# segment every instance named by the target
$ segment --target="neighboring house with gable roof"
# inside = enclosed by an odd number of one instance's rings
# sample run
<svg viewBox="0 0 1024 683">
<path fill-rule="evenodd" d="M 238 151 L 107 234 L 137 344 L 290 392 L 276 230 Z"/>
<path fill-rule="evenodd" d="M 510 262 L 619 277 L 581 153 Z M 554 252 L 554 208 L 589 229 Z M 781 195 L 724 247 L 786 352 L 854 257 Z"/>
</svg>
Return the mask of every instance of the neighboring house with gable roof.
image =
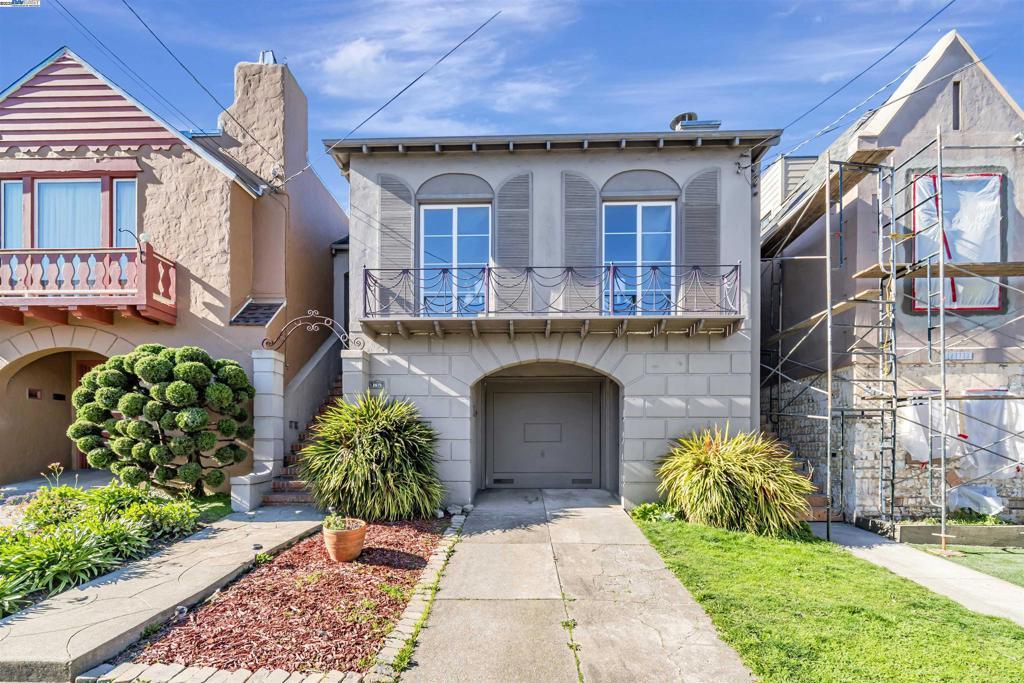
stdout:
<svg viewBox="0 0 1024 683">
<path fill-rule="evenodd" d="M 34 477 L 54 460 L 73 470 L 87 465 L 63 433 L 73 414 L 69 398 L 78 378 L 92 365 L 144 342 L 204 346 L 213 356 L 234 358 L 252 370 L 252 352 L 281 329 L 284 322 L 311 309 L 332 314 L 332 266 L 329 246 L 347 231 L 346 215 L 314 173 L 303 173 L 280 188 L 281 181 L 307 164 L 307 102 L 290 69 L 265 52 L 258 63 L 239 63 L 235 70 L 235 99 L 216 132 L 180 132 L 68 49 L 61 48 L 0 93 L 0 404 L 0 483 Z M 319 362 L 333 356 L 320 349 L 327 333 L 289 337 L 279 374 L 287 384 L 313 357 Z M 309 407 L 298 407 L 295 420 L 306 420 Z"/>
<path fill-rule="evenodd" d="M 949 263 L 989 263 L 997 281 L 974 277 L 947 277 L 946 335 L 949 391 L 963 398 L 950 435 L 956 451 L 946 482 L 958 489 L 977 484 L 993 487 L 1007 514 L 1024 518 L 1024 440 L 1024 400 L 991 400 L 991 396 L 1024 396 L 1024 333 L 1021 264 L 1024 260 L 1024 112 L 960 34 L 953 30 L 941 38 L 912 69 L 883 104 L 861 116 L 831 143 L 827 152 L 833 163 L 847 162 L 846 180 L 860 172 L 850 161 L 897 166 L 894 188 L 883 189 L 882 197 L 896 196 L 883 210 L 882 233 L 896 243 L 896 263 L 910 263 L 929 246 L 917 234 L 935 222 L 936 152 L 929 145 L 941 128 L 944 245 Z M 833 201 L 830 271 L 837 314 L 832 328 L 833 359 L 839 379 L 833 388 L 836 404 L 850 409 L 835 427 L 834 491 L 848 517 L 873 517 L 894 510 L 895 516 L 934 515 L 939 475 L 928 468 L 927 408 L 905 400 L 899 407 L 895 459 L 887 452 L 871 410 L 878 409 L 879 390 L 875 337 L 879 324 L 879 276 L 863 277 L 886 255 L 879 252 L 879 186 L 876 173 L 840 189 L 835 184 L 838 166 L 832 165 L 832 192 L 842 192 L 842 214 Z M 815 468 L 815 482 L 824 490 L 825 432 L 822 420 L 807 420 L 805 414 L 823 415 L 822 375 L 827 355 L 826 324 L 813 316 L 824 312 L 825 265 L 822 259 L 826 235 L 821 199 L 828 163 L 825 152 L 810 164 L 806 158 L 776 160 L 765 169 L 762 199 L 762 258 L 783 257 L 762 267 L 763 421 Z M 941 383 L 935 355 L 928 357 L 928 338 L 940 333 L 925 301 L 927 277 L 908 277 L 897 281 L 894 297 L 898 392 L 899 397 L 932 396 Z M 782 358 L 781 375 L 771 371 Z M 783 197 L 777 186 L 792 188 Z"/>
</svg>

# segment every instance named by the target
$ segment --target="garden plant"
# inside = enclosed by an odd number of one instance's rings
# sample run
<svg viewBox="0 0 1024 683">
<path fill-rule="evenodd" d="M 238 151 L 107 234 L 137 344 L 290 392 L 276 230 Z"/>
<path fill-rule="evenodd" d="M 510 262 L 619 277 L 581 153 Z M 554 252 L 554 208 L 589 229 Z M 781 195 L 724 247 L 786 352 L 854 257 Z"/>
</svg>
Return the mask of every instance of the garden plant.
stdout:
<svg viewBox="0 0 1024 683">
<path fill-rule="evenodd" d="M 428 516 L 441 505 L 444 491 L 435 471 L 436 432 L 421 420 L 416 405 L 406 400 L 394 400 L 383 394 L 368 393 L 353 401 L 340 400 L 319 418 L 313 429 L 311 443 L 302 450 L 299 463 L 301 475 L 308 483 L 313 500 L 319 507 L 332 510 L 339 514 L 371 521 L 408 519 Z"/>
<path fill-rule="evenodd" d="M 70 486 L 52 485 L 41 489 L 25 508 L 23 519 L 15 527 L 0 527 L 0 617 L 17 611 L 38 598 L 55 594 L 109 572 L 123 562 L 138 558 L 150 552 L 155 543 L 180 537 L 195 530 L 200 522 L 200 509 L 193 499 L 174 500 L 151 489 L 116 482 L 103 487 L 86 490 Z"/>
<path fill-rule="evenodd" d="M 158 344 L 142 344 L 129 354 L 113 356 L 86 373 L 71 398 L 78 417 L 66 432 L 94 468 L 110 470 L 128 485 L 147 483 L 175 494 L 202 495 L 204 488 L 213 490 L 225 483 L 225 469 L 246 459 L 248 450 L 241 444 L 254 435 L 247 407 L 255 392 L 244 369 L 233 359 L 214 359 L 199 347 L 168 348 Z"/>
<path fill-rule="evenodd" d="M 792 455 L 782 443 L 761 433 L 740 433 L 733 436 L 717 427 L 677 439 L 669 453 L 658 463 L 659 493 L 663 495 L 668 508 L 694 523 L 770 536 L 792 535 L 802 528 L 801 515 L 809 509 L 805 497 L 814 490 L 810 480 L 793 470 Z"/>
</svg>

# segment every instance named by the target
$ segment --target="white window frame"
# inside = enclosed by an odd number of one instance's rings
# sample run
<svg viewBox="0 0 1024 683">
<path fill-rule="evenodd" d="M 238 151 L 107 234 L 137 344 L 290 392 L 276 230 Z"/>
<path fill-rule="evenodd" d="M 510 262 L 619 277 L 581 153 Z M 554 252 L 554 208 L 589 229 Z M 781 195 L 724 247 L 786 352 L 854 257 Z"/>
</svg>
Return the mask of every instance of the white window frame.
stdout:
<svg viewBox="0 0 1024 683">
<path fill-rule="evenodd" d="M 140 232 L 139 193 L 139 184 L 137 178 L 132 177 L 130 178 L 112 178 L 112 202 L 111 206 L 112 240 L 112 246 L 117 245 L 120 227 L 118 224 L 118 205 L 119 185 L 126 183 L 134 183 L 135 207 L 134 225 L 135 224 L 134 233 L 136 241 L 134 246 L 139 247 L 138 236 Z"/>
<path fill-rule="evenodd" d="M 99 216 L 100 244 L 103 245 L 103 233 L 106 228 L 103 223 L 103 194 L 102 179 L 97 177 L 87 177 L 83 178 L 35 178 L 33 184 L 32 211 L 33 215 L 32 238 L 33 245 L 38 245 L 40 224 L 39 217 L 39 211 L 41 206 L 39 189 L 40 185 L 61 183 L 84 182 L 96 183 L 100 189 L 100 203 Z M 69 248 L 71 249 L 78 248 L 78 245 Z"/>
<path fill-rule="evenodd" d="M 419 296 L 422 306 L 424 297 L 426 270 L 425 251 L 426 253 L 425 215 L 427 210 L 452 210 L 452 263 L 448 266 L 452 272 L 452 316 L 458 316 L 459 312 L 456 303 L 458 295 L 457 289 L 458 255 L 458 208 L 487 208 L 487 237 L 488 243 L 486 268 L 491 268 L 493 264 L 493 209 L 491 203 L 469 203 L 442 204 L 426 203 L 420 205 L 418 230 L 419 234 L 418 263 L 421 270 L 417 285 L 421 288 Z M 485 300 L 483 314 L 488 313 L 487 307 L 489 298 L 487 290 L 488 282 L 483 282 Z M 428 266 L 432 268 L 440 268 L 445 266 Z"/>
<path fill-rule="evenodd" d="M 20 179 L 2 179 L 0 182 L 0 249 L 6 249 L 7 238 L 6 238 L 9 228 L 4 221 L 4 217 L 6 213 L 4 205 L 6 194 L 5 187 L 8 185 L 16 185 L 22 187 L 22 192 L 18 192 L 22 202 L 22 223 L 17 226 L 18 233 L 22 233 L 24 222 L 24 214 L 23 181 Z"/>
<path fill-rule="evenodd" d="M 605 206 L 635 205 L 637 210 L 636 223 L 637 227 L 636 236 L 636 261 L 635 265 L 637 281 L 637 314 L 642 314 L 643 289 L 640 281 L 641 277 L 640 269 L 645 267 L 642 262 L 642 243 L 643 233 L 642 208 L 652 206 L 668 206 L 670 210 L 670 251 L 668 280 L 669 284 L 671 301 L 675 303 L 677 293 L 673 291 L 676 287 L 672 281 L 672 277 L 676 263 L 677 240 L 676 213 L 676 202 L 669 200 L 653 200 L 649 201 L 637 200 L 618 200 L 614 201 L 601 201 L 601 264 L 604 269 L 611 266 L 605 254 L 605 240 L 607 233 Z M 610 306 L 607 298 L 607 293 L 602 292 L 602 308 Z M 608 313 L 615 313 L 610 307 Z M 616 265 L 616 268 L 625 267 Z"/>
</svg>

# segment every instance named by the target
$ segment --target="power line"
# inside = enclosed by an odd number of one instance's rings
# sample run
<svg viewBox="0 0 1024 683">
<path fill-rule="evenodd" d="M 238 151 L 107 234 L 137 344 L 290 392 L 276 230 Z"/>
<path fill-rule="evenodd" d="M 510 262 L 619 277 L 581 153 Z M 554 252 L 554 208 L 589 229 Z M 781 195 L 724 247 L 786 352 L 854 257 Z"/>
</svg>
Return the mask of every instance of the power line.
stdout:
<svg viewBox="0 0 1024 683">
<path fill-rule="evenodd" d="M 907 42 L 958 0 L 950 0 L 945 5 L 935 12 L 919 25 L 915 29 L 877 59 L 813 106 L 782 127 L 783 132 L 807 116 L 815 111 L 839 93 L 873 68 Z M 751 151 L 765 144 L 777 136 L 770 136 L 750 147 Z"/>
<path fill-rule="evenodd" d="M 279 163 L 278 159 L 244 126 L 239 122 L 217 98 L 164 42 L 126 0 L 121 1 L 143 26 L 164 49 L 189 75 L 193 80 L 220 108 L 233 122 L 237 125 L 274 161 Z"/>
<path fill-rule="evenodd" d="M 134 81 L 149 92 L 170 110 L 174 112 L 182 122 L 189 123 L 196 131 L 204 128 L 165 97 L 153 86 L 134 70 L 130 65 L 108 46 L 59 0 L 55 0 L 56 4 L 61 10 L 58 14 L 115 61 L 120 68 Z M 209 140 L 225 155 L 241 165 L 245 165 L 231 154 L 231 152 L 215 141 Z M 191 141 L 207 151 L 214 152 L 204 141 L 204 138 L 191 137 Z M 262 184 L 268 184 L 259 175 L 252 172 L 260 179 Z"/>
<path fill-rule="evenodd" d="M 834 97 L 834 96 L 857 80 L 911 39 L 915 35 L 957 1 L 958 0 L 949 0 L 949 2 L 934 13 L 926 20 L 900 41 L 872 63 L 812 107 L 785 126 L 783 128 L 788 128 L 804 118 Z"/>
<path fill-rule="evenodd" d="M 279 187 L 282 187 L 290 181 L 310 168 L 314 162 L 325 156 L 329 155 L 337 145 L 346 140 L 424 77 L 463 45 L 471 39 L 502 13 L 500 9 L 485 21 L 426 69 L 411 81 L 341 138 L 337 140 L 326 150 L 313 161 L 309 161 L 304 167 L 284 180 Z"/>
</svg>

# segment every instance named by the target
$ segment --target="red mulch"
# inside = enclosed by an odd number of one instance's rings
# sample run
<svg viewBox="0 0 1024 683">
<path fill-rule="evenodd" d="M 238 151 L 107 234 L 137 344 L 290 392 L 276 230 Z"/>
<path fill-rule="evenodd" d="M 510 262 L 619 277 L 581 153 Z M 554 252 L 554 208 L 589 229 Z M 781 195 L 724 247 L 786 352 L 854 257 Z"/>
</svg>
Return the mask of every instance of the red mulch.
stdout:
<svg viewBox="0 0 1024 683">
<path fill-rule="evenodd" d="M 401 614 L 418 579 L 447 522 L 441 519 L 368 525 L 363 553 L 352 563 L 331 563 L 319 534 L 298 543 L 252 571 L 192 612 L 181 622 L 140 643 L 122 659 L 143 663 L 176 663 L 187 666 L 209 666 L 228 670 L 269 668 L 290 671 L 366 671 L 386 636 Z"/>
</svg>

